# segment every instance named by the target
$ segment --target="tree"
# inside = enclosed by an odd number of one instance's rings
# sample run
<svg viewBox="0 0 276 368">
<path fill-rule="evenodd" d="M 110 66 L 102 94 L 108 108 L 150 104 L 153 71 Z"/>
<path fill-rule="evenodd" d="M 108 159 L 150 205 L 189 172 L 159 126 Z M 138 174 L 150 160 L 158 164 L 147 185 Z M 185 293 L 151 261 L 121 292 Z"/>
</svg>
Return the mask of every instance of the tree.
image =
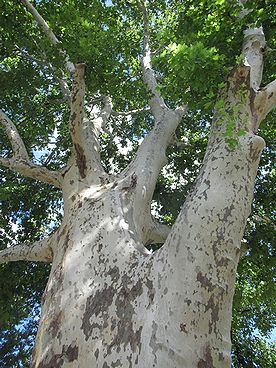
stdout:
<svg viewBox="0 0 276 368">
<path fill-rule="evenodd" d="M 50 222 L 46 236 L 44 213 L 49 207 L 48 199 L 35 215 L 36 221 L 26 226 L 29 239 L 37 236 L 34 242 L 5 248 L 0 254 L 1 263 L 23 260 L 51 263 L 51 272 L 42 298 L 41 317 L 32 362 L 32 367 L 93 366 L 104 367 L 129 366 L 184 367 L 230 367 L 231 344 L 230 336 L 235 277 L 241 252 L 240 247 L 253 196 L 253 188 L 264 140 L 256 134 L 260 124 L 275 105 L 275 82 L 270 80 L 261 88 L 266 41 L 261 26 L 248 27 L 247 23 L 257 16 L 264 24 L 271 15 L 264 16 L 259 5 L 251 4 L 246 8 L 233 2 L 218 1 L 211 5 L 206 2 L 144 2 L 132 1 L 128 4 L 118 1 L 110 7 L 101 2 L 38 2 L 36 9 L 28 0 L 21 0 L 28 12 L 24 12 L 22 6 L 6 2 L 5 12 L 15 11 L 14 21 L 26 24 L 15 44 L 10 32 L 6 36 L 3 53 L 7 85 L 4 91 L 6 102 L 1 112 L 1 122 L 10 143 L 6 142 L 0 162 L 5 167 L 51 186 L 40 187 L 8 172 L 7 180 L 16 180 L 18 187 L 32 185 L 48 194 L 50 190 L 56 204 L 61 189 L 64 206 L 63 220 L 56 230 Z M 151 213 L 152 199 L 163 205 L 164 181 L 158 179 L 161 169 L 166 163 L 166 151 L 178 155 L 178 163 L 184 158 L 175 149 L 186 144 L 185 155 L 191 155 L 190 151 L 202 150 L 205 143 L 184 132 L 183 123 L 188 121 L 190 132 L 197 120 L 205 128 L 212 119 L 212 125 L 202 166 L 172 228 L 156 220 Z M 55 128 L 58 133 L 57 152 L 46 153 L 43 166 L 32 161 L 32 145 L 42 147 Z M 117 152 L 116 143 L 126 144 L 130 133 L 134 140 L 131 160 L 127 161 Z M 196 32 L 205 5 L 211 15 L 204 24 L 203 33 Z M 234 52 L 241 44 L 241 30 L 245 28 L 242 55 L 235 61 Z M 228 29 L 222 34 L 213 30 L 218 27 L 217 12 Z M 11 93 L 10 72 L 15 76 L 17 89 Z M 30 111 L 30 123 L 26 125 L 23 110 Z M 115 157 L 115 169 L 107 162 L 111 154 Z M 34 19 L 46 35 L 38 35 Z M 240 349 L 239 335 L 232 339 Z M 223 74 L 233 64 L 226 80 Z M 176 129 L 182 141 L 177 142 L 175 134 Z M 186 33 L 187 21 L 193 30 Z M 33 82 L 25 85 L 25 75 Z M 197 175 L 196 167 L 187 174 Z M 178 164 L 184 176 L 186 168 Z M 229 45 L 225 45 L 226 36 L 230 37 Z M 164 245 L 152 253 L 157 244 Z M 61 16 L 53 17 L 53 9 Z M 8 195 L 14 189 L 8 185 Z M 41 14 L 49 19 L 48 25 Z M 214 34 L 216 45 L 211 44 Z"/>
</svg>

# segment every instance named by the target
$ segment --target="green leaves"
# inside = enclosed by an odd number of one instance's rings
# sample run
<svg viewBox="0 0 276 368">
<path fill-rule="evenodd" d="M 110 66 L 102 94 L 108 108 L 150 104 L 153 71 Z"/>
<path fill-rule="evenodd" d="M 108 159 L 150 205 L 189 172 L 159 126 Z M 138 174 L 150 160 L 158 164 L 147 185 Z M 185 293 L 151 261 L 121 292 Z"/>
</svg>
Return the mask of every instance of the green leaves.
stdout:
<svg viewBox="0 0 276 368">
<path fill-rule="evenodd" d="M 168 75 L 165 79 L 163 90 L 165 94 L 169 94 L 170 98 L 178 100 L 182 102 L 188 102 L 190 107 L 201 106 L 201 100 L 207 95 L 214 96 L 217 89 L 217 85 L 224 80 L 220 77 L 224 75 L 224 65 L 223 56 L 219 55 L 218 50 L 214 47 L 209 48 L 205 47 L 203 43 L 199 41 L 189 45 L 182 43 L 177 45 L 175 43 L 168 46 L 166 50 L 161 55 L 160 64 L 164 66 Z M 210 106 L 205 101 L 205 108 Z"/>
</svg>

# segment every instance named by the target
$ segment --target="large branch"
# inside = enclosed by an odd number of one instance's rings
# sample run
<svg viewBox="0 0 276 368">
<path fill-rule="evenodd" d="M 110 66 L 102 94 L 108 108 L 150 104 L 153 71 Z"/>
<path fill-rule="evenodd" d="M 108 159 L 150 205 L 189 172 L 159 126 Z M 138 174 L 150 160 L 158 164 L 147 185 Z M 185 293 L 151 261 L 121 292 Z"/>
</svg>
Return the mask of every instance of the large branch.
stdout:
<svg viewBox="0 0 276 368">
<path fill-rule="evenodd" d="M 143 47 L 143 53 L 142 64 L 144 81 L 148 89 L 152 96 L 150 100 L 150 104 L 153 114 L 157 120 L 164 115 L 164 111 L 167 107 L 164 101 L 158 88 L 158 84 L 156 78 L 155 73 L 152 67 L 151 58 L 150 39 L 149 22 L 147 9 L 144 1 L 139 1 L 138 3 L 143 15 L 144 32 Z"/>
<path fill-rule="evenodd" d="M 254 100 L 254 106 L 256 115 L 257 125 L 257 127 L 270 111 L 276 108 L 276 80 L 274 80 L 266 86 L 259 91 L 257 93 Z"/>
<path fill-rule="evenodd" d="M 8 117 L 1 109 L 0 111 L 0 121 L 9 139 L 12 146 L 13 152 L 16 157 L 20 157 L 23 160 L 28 160 L 28 154 L 22 139 L 20 136 L 16 127 L 13 123 Z"/>
<path fill-rule="evenodd" d="M 109 98 L 104 98 L 104 104 L 103 108 L 97 108 L 97 111 L 93 110 L 87 117 L 88 111 L 85 111 L 85 64 L 76 64 L 76 69 L 73 78 L 73 82 L 71 102 L 70 125 L 70 131 L 73 144 L 74 155 L 81 179 L 86 178 L 89 173 L 96 178 L 100 175 L 104 175 L 104 170 L 101 164 L 99 136 L 111 114 L 112 109 L 112 105 Z"/>
<path fill-rule="evenodd" d="M 0 250 L 0 264 L 15 261 L 21 261 L 19 260 L 28 261 L 38 261 L 50 263 L 52 260 L 51 237 L 43 240 L 37 241 L 30 245 L 23 244 L 9 247 L 3 250 Z"/>
<path fill-rule="evenodd" d="M 31 3 L 27 0 L 20 0 L 23 4 L 29 11 L 42 29 L 53 46 L 56 46 L 61 56 L 65 61 L 65 66 L 70 75 L 74 73 L 75 69 L 74 64 L 70 60 L 68 55 L 60 46 L 60 42 L 48 24 L 40 14 Z M 62 77 L 58 78 L 62 93 L 68 102 L 70 99 L 70 90 L 66 81 L 65 75 L 62 72 Z"/>
<path fill-rule="evenodd" d="M 133 217 L 137 233 L 141 241 L 145 244 L 151 241 L 162 242 L 166 237 L 168 233 L 168 228 L 164 226 L 158 225 L 151 215 L 151 201 L 159 174 L 162 168 L 167 163 L 166 153 L 166 149 L 172 142 L 175 131 L 181 120 L 187 108 L 183 107 L 172 110 L 167 107 L 159 91 L 156 78 L 151 63 L 150 36 L 148 15 L 145 2 L 139 0 L 138 4 L 143 14 L 144 32 L 144 45 L 142 65 L 143 69 L 144 82 L 152 96 L 150 100 L 150 108 L 155 119 L 155 123 L 152 130 L 141 144 L 133 160 L 122 174 L 126 179 L 124 187 L 129 189 L 132 193 L 133 203 Z"/>
<path fill-rule="evenodd" d="M 173 138 L 176 129 L 180 122 L 184 112 L 181 108 L 181 110 L 170 110 L 166 111 L 163 117 L 154 127 L 141 144 L 133 160 L 122 174 L 125 177 L 130 181 L 123 186 L 128 187 L 133 196 L 133 216 L 137 232 L 141 240 L 144 244 L 150 241 L 156 241 L 156 238 L 165 239 L 164 235 L 167 231 L 163 232 L 164 227 L 160 233 L 161 226 L 158 231 L 156 224 L 151 215 L 151 203 L 156 184 L 160 171 L 167 161 L 166 154 L 166 150 Z"/>
<path fill-rule="evenodd" d="M 6 133 L 11 143 L 13 154 L 13 158 L 0 158 L 0 164 L 12 170 L 20 173 L 26 176 L 55 186 L 61 189 L 62 178 L 59 172 L 51 171 L 44 167 L 36 165 L 30 160 L 26 149 L 22 139 L 16 127 L 13 123 L 4 112 L 0 109 L 0 122 L 3 126 Z"/>
<path fill-rule="evenodd" d="M 262 27 L 258 28 L 249 28 L 244 31 L 244 40 L 243 47 L 242 51 L 245 57 L 244 64 L 250 67 L 250 87 L 257 91 L 258 91 L 261 84 L 262 79 L 263 67 L 263 56 L 266 45 L 265 38 Z"/>
<path fill-rule="evenodd" d="M 42 166 L 36 165 L 28 160 L 22 160 L 19 158 L 0 158 L 0 165 L 1 165 L 11 170 L 19 173 L 25 176 L 45 183 L 50 184 L 58 188 L 62 188 L 62 177 L 60 173 L 56 171 L 52 171 Z"/>
</svg>

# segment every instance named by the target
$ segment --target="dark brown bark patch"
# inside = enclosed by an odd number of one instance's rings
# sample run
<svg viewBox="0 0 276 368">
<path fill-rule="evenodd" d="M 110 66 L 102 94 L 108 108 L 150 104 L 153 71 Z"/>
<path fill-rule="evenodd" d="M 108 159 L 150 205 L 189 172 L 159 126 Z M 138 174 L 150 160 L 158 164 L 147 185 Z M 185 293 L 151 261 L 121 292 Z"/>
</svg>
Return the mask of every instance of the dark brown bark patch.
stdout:
<svg viewBox="0 0 276 368">
<path fill-rule="evenodd" d="M 78 144 L 75 144 L 74 147 L 75 147 L 76 155 L 76 163 L 78 167 L 81 178 L 85 178 L 87 173 L 87 167 L 86 160 L 86 156 L 85 156 L 83 148 Z"/>
<path fill-rule="evenodd" d="M 238 67 L 233 69 L 231 73 L 230 74 L 230 79 L 234 80 L 233 81 L 232 90 L 234 94 L 243 89 L 245 89 L 249 90 L 250 88 L 250 67 L 246 66 L 240 66 Z"/>
<path fill-rule="evenodd" d="M 113 339 L 112 343 L 109 345 L 108 350 L 114 347 L 119 347 L 122 343 L 125 347 L 129 344 L 134 353 L 138 348 L 140 353 L 141 345 L 141 339 L 142 327 L 135 330 L 133 325 L 132 318 L 135 313 L 134 306 L 131 304 L 143 293 L 143 284 L 141 280 L 131 287 L 130 286 L 132 279 L 125 275 L 122 278 L 122 286 L 119 292 L 118 291 L 118 296 L 115 302 L 117 309 L 116 313 L 119 321 L 117 325 L 117 332 Z"/>
<path fill-rule="evenodd" d="M 51 334 L 53 338 L 57 336 L 60 329 L 62 318 L 62 313 L 60 310 L 52 319 L 52 320 L 49 325 L 49 331 Z"/>
<path fill-rule="evenodd" d="M 205 308 L 205 312 L 207 312 L 210 308 L 211 312 L 211 321 L 209 321 L 209 333 L 212 333 L 213 327 L 215 332 L 216 332 L 216 324 L 219 320 L 219 310 L 220 310 L 218 300 L 216 303 L 214 294 L 212 294 Z M 218 296 L 217 297 L 218 299 Z"/>
<path fill-rule="evenodd" d="M 209 345 L 208 344 L 205 348 L 204 353 L 204 359 L 200 359 L 200 360 L 197 365 L 197 368 L 214 368 L 213 361 L 211 353 L 211 350 Z"/>
<path fill-rule="evenodd" d="M 64 345 L 63 348 L 63 354 L 67 357 L 68 361 L 69 362 L 73 362 L 73 361 L 78 359 L 78 356 L 79 350 L 78 346 L 74 345 L 74 346 L 69 345 L 66 349 Z"/>
<path fill-rule="evenodd" d="M 145 283 L 148 289 L 147 295 L 149 300 L 149 304 L 147 308 L 151 307 L 150 306 L 153 302 L 155 294 L 155 290 L 153 286 L 153 282 L 150 280 L 148 279 L 147 278 Z"/>
<path fill-rule="evenodd" d="M 67 228 L 66 224 L 63 228 L 58 229 L 57 234 L 57 241 L 59 242 L 61 237 L 66 233 L 66 226 Z"/>
<path fill-rule="evenodd" d="M 115 293 L 116 292 L 112 285 L 102 290 L 97 290 L 95 294 L 94 294 L 87 298 L 85 311 L 83 316 L 81 329 L 83 330 L 85 337 L 86 341 L 88 340 L 92 333 L 94 327 L 96 326 L 95 321 L 96 317 L 101 314 L 104 320 L 108 320 L 108 307 L 112 304 Z M 90 318 L 94 319 L 94 321 L 90 322 Z"/>
<path fill-rule="evenodd" d="M 201 271 L 197 273 L 197 281 L 200 282 L 201 286 L 206 289 L 208 288 L 208 292 L 212 292 L 215 288 L 216 286 L 213 284 L 212 283 L 206 276 L 207 275 L 203 275 Z"/>
<path fill-rule="evenodd" d="M 37 368 L 61 368 L 64 362 L 63 354 L 56 354 L 52 355 L 50 360 L 48 361 L 47 362 L 47 357 L 41 362 L 39 364 Z"/>
<path fill-rule="evenodd" d="M 189 333 L 188 332 L 186 328 L 186 324 L 182 323 L 180 325 L 180 331 L 185 333 Z"/>
</svg>

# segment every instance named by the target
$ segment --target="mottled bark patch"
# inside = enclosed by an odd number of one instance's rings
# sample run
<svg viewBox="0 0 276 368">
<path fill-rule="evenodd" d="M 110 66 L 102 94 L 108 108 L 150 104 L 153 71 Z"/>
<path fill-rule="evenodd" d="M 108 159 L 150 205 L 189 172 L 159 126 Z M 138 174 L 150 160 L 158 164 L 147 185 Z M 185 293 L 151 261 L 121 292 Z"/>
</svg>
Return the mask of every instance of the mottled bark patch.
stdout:
<svg viewBox="0 0 276 368">
<path fill-rule="evenodd" d="M 213 328 L 216 334 L 216 324 L 219 320 L 219 309 L 220 311 L 219 304 L 219 300 L 218 302 L 219 296 L 215 297 L 213 293 L 208 301 L 208 302 L 205 308 L 205 312 L 207 312 L 210 308 L 211 312 L 211 321 L 209 321 L 209 333 L 212 333 Z M 215 300 L 216 299 L 218 300 Z"/>
<path fill-rule="evenodd" d="M 233 69 L 231 73 L 230 74 L 230 79 L 232 79 L 233 83 L 231 87 L 232 92 L 235 94 L 239 91 L 244 88 L 247 90 L 251 89 L 250 88 L 250 67 L 246 66 L 240 66 L 238 67 Z"/>
<path fill-rule="evenodd" d="M 209 345 L 207 345 L 204 350 L 204 358 L 199 361 L 197 365 L 197 368 L 215 368 L 213 364 L 213 358 L 212 360 L 211 350 Z"/>
<path fill-rule="evenodd" d="M 74 346 L 69 345 L 66 349 L 64 345 L 63 348 L 63 354 L 67 357 L 68 361 L 69 362 L 73 362 L 73 361 L 78 359 L 78 356 L 79 350 L 78 346 L 74 345 Z"/>
<path fill-rule="evenodd" d="M 117 282 L 119 280 L 120 274 L 119 268 L 116 266 L 115 265 L 112 269 L 111 267 L 107 273 L 111 278 L 112 283 Z"/>
<path fill-rule="evenodd" d="M 107 350 L 111 352 L 111 348 L 115 347 L 119 348 L 122 343 L 125 347 L 130 344 L 131 349 L 134 353 L 138 348 L 140 353 L 141 345 L 141 339 L 142 327 L 135 330 L 132 319 L 135 313 L 134 306 L 131 304 L 143 293 L 143 285 L 141 280 L 140 280 L 130 288 L 131 280 L 132 279 L 125 275 L 122 278 L 122 286 L 120 290 L 116 299 L 115 304 L 117 308 L 116 313 L 119 321 L 117 325 L 117 332 Z"/>
<path fill-rule="evenodd" d="M 101 314 L 102 317 L 107 320 L 108 318 L 108 307 L 112 304 L 115 293 L 115 289 L 111 286 L 110 286 L 103 290 L 97 290 L 94 295 L 87 298 L 85 311 L 83 316 L 81 329 L 83 330 L 85 336 L 86 342 L 92 334 L 93 328 L 97 326 L 100 327 L 99 324 L 96 324 L 90 321 L 90 318 L 96 317 Z"/>
<path fill-rule="evenodd" d="M 86 176 L 87 171 L 86 156 L 85 156 L 83 148 L 78 144 L 75 144 L 74 147 L 75 147 L 76 155 L 76 163 L 78 167 L 81 178 L 85 178 Z"/>
<path fill-rule="evenodd" d="M 149 303 L 147 308 L 151 307 L 150 306 L 153 302 L 155 294 L 155 290 L 153 286 L 153 282 L 150 280 L 148 279 L 147 278 L 145 283 L 148 289 L 147 295 L 149 300 Z"/>
<path fill-rule="evenodd" d="M 197 281 L 200 282 L 201 286 L 206 289 L 208 289 L 208 292 L 212 292 L 214 290 L 216 286 L 204 275 L 203 275 L 201 271 L 197 273 Z"/>
<path fill-rule="evenodd" d="M 61 368 L 64 362 L 63 354 L 55 354 L 51 353 L 54 355 L 51 355 L 51 358 L 48 362 L 47 356 L 42 362 L 41 361 L 37 367 L 38 368 Z M 34 365 L 31 366 L 34 367 Z M 50 356 L 50 353 L 49 354 Z"/>
<path fill-rule="evenodd" d="M 59 331 L 60 331 L 62 319 L 62 312 L 60 311 L 53 317 L 49 325 L 49 331 L 54 339 L 54 337 L 57 337 Z"/>
<path fill-rule="evenodd" d="M 112 368 L 122 367 L 122 364 L 119 358 L 118 360 L 117 358 L 116 362 L 112 362 L 111 365 Z"/>
<path fill-rule="evenodd" d="M 259 146 L 256 147 L 252 141 L 250 144 L 250 153 L 249 151 L 250 159 L 253 161 L 251 162 L 255 162 L 259 159 L 261 150 Z"/>
<path fill-rule="evenodd" d="M 67 230 L 67 225 L 65 225 L 65 226 L 59 229 L 58 228 L 57 235 L 57 240 L 59 243 L 61 236 L 62 238 L 63 234 L 64 236 Z"/>
<path fill-rule="evenodd" d="M 157 363 L 157 357 L 156 353 L 159 347 L 159 345 L 156 341 L 157 325 L 154 320 L 152 323 L 152 334 L 149 345 L 151 347 L 153 355 L 154 355 L 154 362 Z"/>
<path fill-rule="evenodd" d="M 224 213 L 222 219 L 223 221 L 227 222 L 229 217 L 231 217 L 232 213 L 232 212 L 235 208 L 235 207 L 232 203 L 230 206 L 225 208 L 224 211 Z"/>
</svg>

